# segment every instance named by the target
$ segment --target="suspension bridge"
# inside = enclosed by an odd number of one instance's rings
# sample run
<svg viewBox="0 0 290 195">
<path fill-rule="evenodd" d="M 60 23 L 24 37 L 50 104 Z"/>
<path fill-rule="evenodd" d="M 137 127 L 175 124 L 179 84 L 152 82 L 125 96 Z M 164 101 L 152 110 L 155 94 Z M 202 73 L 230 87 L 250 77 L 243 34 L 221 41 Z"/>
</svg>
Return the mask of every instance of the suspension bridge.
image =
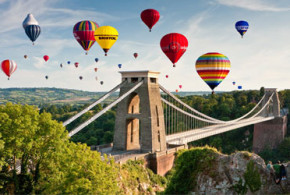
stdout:
<svg viewBox="0 0 290 195">
<path fill-rule="evenodd" d="M 100 98 L 82 111 L 66 121 L 62 124 L 65 126 L 72 122 L 98 104 L 100 104 L 118 90 L 120 90 L 119 97 L 91 118 L 78 126 L 69 132 L 69 136 L 73 136 L 117 104 L 117 108 L 113 146 L 110 150 L 111 154 L 126 154 L 139 153 L 162 154 L 168 155 L 169 148 L 185 145 L 190 142 L 250 125 L 257 124 L 264 124 L 275 119 L 280 117 L 280 105 L 277 91 L 273 88 L 265 89 L 265 94 L 257 104 L 247 113 L 239 118 L 228 121 L 224 121 L 210 117 L 200 112 L 183 102 L 158 83 L 158 78 L 159 72 L 149 71 L 121 71 L 122 79 L 121 83 L 105 94 Z M 283 120 L 282 129 L 284 131 L 285 120 Z M 256 144 L 256 147 L 264 147 L 261 144 Z M 124 157 L 127 155 L 119 155 L 119 159 Z M 155 154 L 155 161 L 158 162 L 157 157 Z M 168 161 L 172 161 L 172 157 Z"/>
</svg>

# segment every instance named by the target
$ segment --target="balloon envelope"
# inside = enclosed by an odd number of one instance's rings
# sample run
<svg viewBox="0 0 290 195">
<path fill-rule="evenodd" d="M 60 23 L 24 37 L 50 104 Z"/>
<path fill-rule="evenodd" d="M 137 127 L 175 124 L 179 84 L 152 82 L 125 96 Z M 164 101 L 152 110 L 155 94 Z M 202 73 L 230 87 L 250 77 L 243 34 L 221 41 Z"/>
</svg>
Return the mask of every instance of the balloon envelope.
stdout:
<svg viewBox="0 0 290 195">
<path fill-rule="evenodd" d="M 76 63 L 74 64 L 76 68 L 80 65 L 79 64 L 78 62 L 74 62 Z"/>
<path fill-rule="evenodd" d="M 48 76 L 45 76 L 46 79 L 48 79 Z"/>
<path fill-rule="evenodd" d="M 238 32 L 239 32 L 242 37 L 243 37 L 243 35 L 247 32 L 249 25 L 247 21 L 238 21 L 237 23 L 236 21 L 235 27 Z"/>
<path fill-rule="evenodd" d="M 14 60 L 7 60 L 9 59 L 2 61 L 1 66 L 2 70 L 8 77 L 8 79 L 17 68 L 17 65 Z"/>
<path fill-rule="evenodd" d="M 72 62 L 68 61 L 67 60 L 67 64 L 70 64 Z"/>
<path fill-rule="evenodd" d="M 96 64 L 99 60 L 98 58 L 95 58 L 95 59 Z"/>
<path fill-rule="evenodd" d="M 29 13 L 25 19 L 24 18 L 23 25 L 22 23 L 24 30 L 27 26 L 32 25 L 39 25 L 39 23 L 37 21 L 31 13 Z"/>
<path fill-rule="evenodd" d="M 236 83 L 236 82 L 232 82 L 234 86 Z"/>
<path fill-rule="evenodd" d="M 160 17 L 160 15 L 158 11 L 154 9 L 147 9 L 142 11 L 140 16 L 142 21 L 148 26 L 150 33 L 152 28 L 156 23 L 157 23 Z"/>
<path fill-rule="evenodd" d="M 228 58 L 224 55 L 216 52 L 210 52 L 212 53 L 207 53 L 199 57 L 196 62 L 196 70 L 199 75 L 206 83 L 212 90 L 219 85 L 228 74 L 230 70 L 230 62 Z"/>
<path fill-rule="evenodd" d="M 173 64 L 173 67 L 175 67 L 175 64 L 185 52 L 188 46 L 188 42 L 185 36 L 181 34 L 177 33 L 171 33 L 164 36 L 163 37 L 160 42 L 161 49 L 170 60 Z"/>
<path fill-rule="evenodd" d="M 118 64 L 118 67 L 121 68 L 122 66 L 122 64 Z"/>
<path fill-rule="evenodd" d="M 44 55 L 43 58 L 46 62 L 49 60 L 49 56 L 48 55 Z"/>
<path fill-rule="evenodd" d="M 242 89 L 242 86 L 238 86 L 238 89 Z"/>
<path fill-rule="evenodd" d="M 79 79 L 82 80 L 84 78 L 81 76 L 79 76 Z"/>
<path fill-rule="evenodd" d="M 73 30 L 73 34 L 75 38 L 85 51 L 88 51 L 95 42 L 94 34 L 95 30 L 100 26 L 96 23 L 92 21 L 86 20 L 85 21 L 81 21 L 75 24 Z"/>
<path fill-rule="evenodd" d="M 118 32 L 114 27 L 110 26 L 102 26 L 98 28 L 97 28 L 94 34 L 95 38 L 95 39 L 103 50 L 104 50 L 105 54 L 106 57 L 107 53 L 109 50 L 111 48 L 118 38 Z"/>
<path fill-rule="evenodd" d="M 28 56 L 26 55 L 24 55 L 24 57 L 26 60 Z"/>
<path fill-rule="evenodd" d="M 134 53 L 133 55 L 136 59 L 138 57 L 138 53 Z"/>
<path fill-rule="evenodd" d="M 94 68 L 95 72 L 99 71 L 98 70 L 98 68 Z"/>
<path fill-rule="evenodd" d="M 100 81 L 100 83 L 102 86 L 104 82 L 102 81 Z"/>
<path fill-rule="evenodd" d="M 166 79 L 167 78 L 170 76 L 166 75 Z"/>
<path fill-rule="evenodd" d="M 41 29 L 39 25 L 29 25 L 25 27 L 25 32 L 26 34 L 32 42 L 33 42 L 37 39 L 41 32 Z"/>
<path fill-rule="evenodd" d="M 182 87 L 182 85 L 179 85 L 180 90 Z"/>
</svg>

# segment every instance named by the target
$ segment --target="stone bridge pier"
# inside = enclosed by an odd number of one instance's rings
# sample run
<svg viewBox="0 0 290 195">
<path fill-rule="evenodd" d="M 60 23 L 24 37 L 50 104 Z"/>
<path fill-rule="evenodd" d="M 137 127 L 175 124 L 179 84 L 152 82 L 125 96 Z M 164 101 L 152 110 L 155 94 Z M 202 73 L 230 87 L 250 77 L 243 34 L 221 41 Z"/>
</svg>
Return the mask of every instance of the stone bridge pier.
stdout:
<svg viewBox="0 0 290 195">
<path fill-rule="evenodd" d="M 262 106 L 264 106 L 268 100 L 270 96 L 271 96 L 273 92 L 274 94 L 271 101 L 269 106 L 260 114 L 265 117 L 269 116 L 269 113 L 273 113 L 274 119 L 275 120 L 272 120 L 260 123 L 254 125 L 253 144 L 253 152 L 258 153 L 262 151 L 266 148 L 273 149 L 277 147 L 283 140 L 287 132 L 287 116 L 281 116 L 280 113 L 280 103 L 277 90 L 276 88 L 265 88 L 265 94 L 266 96 L 263 102 L 262 101 Z"/>
</svg>

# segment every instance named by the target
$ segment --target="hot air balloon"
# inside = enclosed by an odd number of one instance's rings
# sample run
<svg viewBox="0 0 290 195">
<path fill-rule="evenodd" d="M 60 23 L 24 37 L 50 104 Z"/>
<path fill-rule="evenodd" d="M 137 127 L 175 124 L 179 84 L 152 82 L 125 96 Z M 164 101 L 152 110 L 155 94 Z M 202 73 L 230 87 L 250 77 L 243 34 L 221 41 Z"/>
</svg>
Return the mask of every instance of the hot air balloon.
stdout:
<svg viewBox="0 0 290 195">
<path fill-rule="evenodd" d="M 167 78 L 170 76 L 166 75 L 166 79 Z"/>
<path fill-rule="evenodd" d="M 8 81 L 13 72 L 17 69 L 17 65 L 14 60 L 7 60 L 9 59 L 2 61 L 1 66 L 3 72 L 8 76 Z"/>
<path fill-rule="evenodd" d="M 79 79 L 82 80 L 84 78 L 81 76 L 79 76 Z"/>
<path fill-rule="evenodd" d="M 111 48 L 118 38 L 118 32 L 114 27 L 110 26 L 102 26 L 98 28 L 97 28 L 94 34 L 95 38 L 95 39 L 104 51 L 105 52 L 105 56 L 107 56 L 107 53 L 109 50 Z"/>
<path fill-rule="evenodd" d="M 135 60 L 138 56 L 138 53 L 134 53 L 133 55 L 135 58 Z"/>
<path fill-rule="evenodd" d="M 156 23 L 157 23 L 160 17 L 160 15 L 158 11 L 154 9 L 146 9 L 141 12 L 141 18 L 144 23 L 148 26 L 149 30 L 150 33 L 152 28 Z"/>
<path fill-rule="evenodd" d="M 96 64 L 99 60 L 98 58 L 95 58 L 95 59 Z"/>
<path fill-rule="evenodd" d="M 67 60 L 67 64 L 70 64 L 72 62 L 68 61 Z"/>
<path fill-rule="evenodd" d="M 182 85 L 179 85 L 180 90 L 182 87 Z"/>
<path fill-rule="evenodd" d="M 48 76 L 46 75 L 45 77 L 47 81 L 48 77 Z"/>
<path fill-rule="evenodd" d="M 95 31 L 99 26 L 98 24 L 92 21 L 86 20 L 85 21 L 81 21 L 75 24 L 73 30 L 73 34 L 75 38 L 83 48 L 86 52 L 86 54 L 87 54 L 92 45 L 95 43 L 94 33 Z"/>
<path fill-rule="evenodd" d="M 237 83 L 235 81 L 231 83 L 234 85 Z"/>
<path fill-rule="evenodd" d="M 199 75 L 206 83 L 212 90 L 212 93 L 214 93 L 214 88 L 218 86 L 223 80 L 226 77 L 230 70 L 230 62 L 228 58 L 224 55 L 216 52 L 210 52 L 212 53 L 207 53 L 199 57 L 196 62 L 196 70 Z"/>
<path fill-rule="evenodd" d="M 102 81 L 100 81 L 100 83 L 102 86 L 104 82 Z"/>
<path fill-rule="evenodd" d="M 33 43 L 34 46 L 34 41 L 37 39 L 41 32 L 41 29 L 38 23 L 32 14 L 28 14 L 24 21 L 23 22 L 23 27 L 27 35 Z"/>
<path fill-rule="evenodd" d="M 95 78 L 96 82 L 98 79 L 97 75 Z"/>
<path fill-rule="evenodd" d="M 26 55 L 24 55 L 24 57 L 26 60 L 28 56 Z"/>
<path fill-rule="evenodd" d="M 60 65 L 61 69 L 63 66 L 62 62 Z"/>
<path fill-rule="evenodd" d="M 249 25 L 247 21 L 239 21 L 237 23 L 236 21 L 235 27 L 236 29 L 240 34 L 243 39 L 243 35 L 247 32 Z"/>
<path fill-rule="evenodd" d="M 76 68 L 80 65 L 79 64 L 78 62 L 74 62 L 76 63 L 74 64 Z"/>
<path fill-rule="evenodd" d="M 44 55 L 43 58 L 46 62 L 49 60 L 49 56 L 48 55 Z"/>
<path fill-rule="evenodd" d="M 181 34 L 177 33 L 171 33 L 164 36 L 163 37 L 160 42 L 160 45 L 162 50 L 165 54 L 171 61 L 173 63 L 173 67 L 175 67 L 175 64 L 185 52 L 188 46 L 188 42 L 185 36 Z"/>
<path fill-rule="evenodd" d="M 95 72 L 97 72 L 98 68 L 94 68 Z"/>
<path fill-rule="evenodd" d="M 118 64 L 118 67 L 121 68 L 122 68 L 122 64 Z"/>
<path fill-rule="evenodd" d="M 238 89 L 242 89 L 242 86 L 238 86 Z"/>
<path fill-rule="evenodd" d="M 29 37 L 33 44 L 33 46 L 36 39 L 37 39 L 41 32 L 40 26 L 38 25 L 28 25 L 25 29 L 25 31 L 28 37 Z"/>
<path fill-rule="evenodd" d="M 176 94 L 178 91 L 178 89 L 176 89 Z"/>
</svg>

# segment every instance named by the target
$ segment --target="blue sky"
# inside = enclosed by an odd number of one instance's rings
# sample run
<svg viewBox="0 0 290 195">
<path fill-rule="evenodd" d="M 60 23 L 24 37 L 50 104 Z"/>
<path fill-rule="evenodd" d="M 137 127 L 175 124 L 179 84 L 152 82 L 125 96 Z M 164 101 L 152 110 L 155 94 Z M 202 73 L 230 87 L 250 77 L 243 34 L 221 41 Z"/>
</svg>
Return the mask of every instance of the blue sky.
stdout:
<svg viewBox="0 0 290 195">
<path fill-rule="evenodd" d="M 290 0 L 145 0 L 87 0 L 83 1 L 71 0 L 0 0 L 1 27 L 0 32 L 0 60 L 12 59 L 17 63 L 18 68 L 9 81 L 4 73 L 0 72 L 0 88 L 17 87 L 49 87 L 66 88 L 93 91 L 108 91 L 122 81 L 118 71 L 151 70 L 160 72 L 159 82 L 168 89 L 174 91 L 179 85 L 183 86 L 182 91 L 209 91 L 209 88 L 198 75 L 195 69 L 195 61 L 199 56 L 208 52 L 218 52 L 227 56 L 231 62 L 231 70 L 226 79 L 217 87 L 215 91 L 226 91 L 237 90 L 232 84 L 233 80 L 245 89 L 258 89 L 262 86 L 278 88 L 280 90 L 289 88 L 290 80 L 290 35 Z M 119 33 L 119 38 L 105 57 L 101 48 L 95 43 L 87 56 L 72 34 L 74 24 L 82 20 L 91 20 L 97 22 L 100 26 L 109 25 L 115 27 Z M 160 49 L 160 40 L 164 35 L 173 32 L 181 33 L 186 36 L 189 43 L 188 49 L 173 69 L 172 64 Z M 36 45 L 32 46 L 22 27 L 22 23 L 28 13 L 32 13 L 40 25 L 42 32 L 36 41 Z M 158 22 L 149 34 L 147 26 L 140 19 L 141 10 L 152 8 L 158 10 L 161 16 Z M 234 27 L 235 21 L 244 20 L 249 21 L 249 29 L 242 40 Z M 51 59 L 47 62 L 43 61 L 42 55 L 49 55 Z M 140 55 L 136 60 L 132 55 L 135 51 Z M 78 69 L 73 66 L 73 62 L 79 62 Z M 83 76 L 83 81 L 78 80 L 78 76 Z M 95 67 L 99 68 L 98 73 L 94 72 Z M 94 61 L 96 57 L 100 59 L 98 63 Z M 45 81 L 45 75 L 49 75 L 49 79 Z M 24 54 L 28 55 L 28 59 L 23 58 Z M 71 61 L 71 65 L 67 65 L 66 61 Z M 121 62 L 122 69 L 117 68 Z M 100 85 L 100 81 L 104 81 L 104 85 Z M 164 75 L 170 75 L 167 80 Z M 97 75 L 98 81 L 94 80 Z M 64 67 L 60 68 L 62 62 Z"/>
</svg>

